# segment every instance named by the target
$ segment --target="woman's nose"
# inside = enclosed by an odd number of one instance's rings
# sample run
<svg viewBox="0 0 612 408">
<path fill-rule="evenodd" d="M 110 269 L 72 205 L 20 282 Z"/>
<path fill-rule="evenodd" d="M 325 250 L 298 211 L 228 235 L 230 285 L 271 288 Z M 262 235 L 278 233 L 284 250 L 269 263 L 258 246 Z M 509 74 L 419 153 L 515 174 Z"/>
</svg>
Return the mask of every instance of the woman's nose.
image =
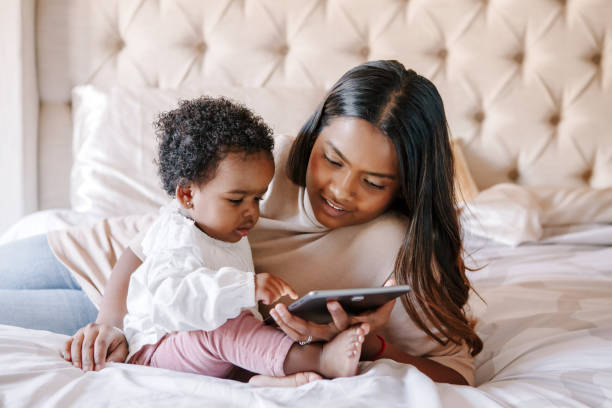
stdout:
<svg viewBox="0 0 612 408">
<path fill-rule="evenodd" d="M 346 172 L 337 176 L 332 182 L 330 186 L 330 190 L 336 200 L 341 201 L 350 199 L 351 197 L 355 195 L 353 184 L 352 176 L 350 172 Z"/>
</svg>

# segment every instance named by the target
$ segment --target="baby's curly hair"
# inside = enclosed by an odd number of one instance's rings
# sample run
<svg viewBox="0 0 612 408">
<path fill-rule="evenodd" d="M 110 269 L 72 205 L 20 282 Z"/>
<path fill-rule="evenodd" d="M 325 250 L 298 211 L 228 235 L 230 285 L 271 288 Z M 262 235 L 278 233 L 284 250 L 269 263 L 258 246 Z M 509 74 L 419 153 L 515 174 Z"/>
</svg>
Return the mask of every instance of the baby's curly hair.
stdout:
<svg viewBox="0 0 612 408">
<path fill-rule="evenodd" d="M 228 153 L 243 153 L 247 155 L 263 151 L 269 153 L 271 158 L 274 144 L 270 127 L 258 116 L 244 106 L 222 97 L 216 98 L 204 96 L 194 99 L 180 101 L 178 108 L 168 112 L 161 113 L 154 125 L 158 142 L 158 170 L 164 190 L 174 198 L 177 185 L 184 185 L 190 182 L 201 184 L 214 178 L 218 165 Z"/>
</svg>

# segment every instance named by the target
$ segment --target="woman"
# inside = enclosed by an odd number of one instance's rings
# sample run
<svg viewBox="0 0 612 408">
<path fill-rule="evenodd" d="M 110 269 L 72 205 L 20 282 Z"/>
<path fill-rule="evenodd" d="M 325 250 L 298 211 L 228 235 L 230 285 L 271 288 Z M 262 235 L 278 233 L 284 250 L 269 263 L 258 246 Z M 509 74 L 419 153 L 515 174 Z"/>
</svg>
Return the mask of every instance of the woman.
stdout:
<svg viewBox="0 0 612 408">
<path fill-rule="evenodd" d="M 277 172 L 261 209 L 262 217 L 250 236 L 256 272 L 269 272 L 287 281 L 301 295 L 313 289 L 380 286 L 390 278 L 412 287 L 412 291 L 394 306 L 393 302 L 366 316 L 350 317 L 334 301 L 328 305 L 335 322 L 328 325 L 309 323 L 291 315 L 285 305 L 279 305 L 269 312 L 283 330 L 297 341 L 328 340 L 341 330 L 358 322 L 369 322 L 372 332 L 378 331 L 383 340 L 379 355 L 413 365 L 435 381 L 462 384 L 473 383 L 472 357 L 481 350 L 482 344 L 463 310 L 470 288 L 463 263 L 459 227 L 454 204 L 453 161 L 443 104 L 434 84 L 395 61 L 376 61 L 357 66 L 343 75 L 302 129 L 294 142 L 281 138 L 277 142 Z M 57 258 L 72 271 L 73 275 L 95 303 L 103 281 L 112 267 L 96 322 L 79 329 L 66 345 L 66 357 L 85 370 L 102 368 L 105 361 L 123 361 L 127 353 L 125 338 L 117 327 L 121 327 L 129 276 L 142 261 L 125 244 L 139 231 L 146 229 L 151 217 L 134 219 L 108 220 L 96 230 L 81 229 L 49 234 L 49 244 Z M 130 244 L 130 248 L 140 244 L 137 237 Z M 115 254 L 122 251 L 122 255 L 115 264 Z"/>
</svg>

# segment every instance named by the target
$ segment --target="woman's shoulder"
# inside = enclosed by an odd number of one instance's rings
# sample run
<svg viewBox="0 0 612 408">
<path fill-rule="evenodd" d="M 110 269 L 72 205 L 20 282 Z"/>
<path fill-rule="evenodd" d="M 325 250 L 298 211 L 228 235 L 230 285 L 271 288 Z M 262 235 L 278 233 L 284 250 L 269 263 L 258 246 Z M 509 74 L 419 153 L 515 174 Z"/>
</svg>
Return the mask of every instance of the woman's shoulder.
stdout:
<svg viewBox="0 0 612 408">
<path fill-rule="evenodd" d="M 365 223 L 349 227 L 352 231 L 349 233 L 367 236 L 369 240 L 375 240 L 379 238 L 381 242 L 400 241 L 405 237 L 409 222 L 408 218 L 394 211 L 387 211 L 372 220 Z"/>
</svg>

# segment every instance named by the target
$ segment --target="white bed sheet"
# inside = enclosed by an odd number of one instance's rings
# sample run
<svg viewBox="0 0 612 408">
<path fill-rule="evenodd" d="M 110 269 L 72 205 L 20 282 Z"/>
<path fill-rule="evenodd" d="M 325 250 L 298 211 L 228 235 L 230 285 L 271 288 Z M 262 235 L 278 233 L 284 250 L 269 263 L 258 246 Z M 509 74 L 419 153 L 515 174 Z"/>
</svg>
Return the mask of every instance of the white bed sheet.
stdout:
<svg viewBox="0 0 612 408">
<path fill-rule="evenodd" d="M 612 225 L 549 228 L 543 232 L 545 237 L 541 242 L 514 248 L 471 237 L 466 237 L 465 248 L 474 255 L 471 264 L 486 265 L 483 269 L 470 274 L 474 285 L 488 305 L 473 297 L 470 302 L 473 313 L 479 317 L 478 330 L 485 342 L 484 351 L 476 357 L 476 388 L 433 383 L 415 368 L 384 360 L 373 363 L 362 363 L 360 375 L 352 378 L 318 381 L 296 389 L 258 388 L 236 382 L 146 367 L 113 364 L 102 371 L 84 374 L 61 359 L 57 351 L 67 336 L 0 325 L 0 407 L 33 406 L 89 407 L 102 406 L 247 406 L 251 407 L 304 406 L 353 407 L 357 406 L 452 407 L 612 407 Z M 78 219 L 64 214 L 63 219 Z"/>
</svg>

